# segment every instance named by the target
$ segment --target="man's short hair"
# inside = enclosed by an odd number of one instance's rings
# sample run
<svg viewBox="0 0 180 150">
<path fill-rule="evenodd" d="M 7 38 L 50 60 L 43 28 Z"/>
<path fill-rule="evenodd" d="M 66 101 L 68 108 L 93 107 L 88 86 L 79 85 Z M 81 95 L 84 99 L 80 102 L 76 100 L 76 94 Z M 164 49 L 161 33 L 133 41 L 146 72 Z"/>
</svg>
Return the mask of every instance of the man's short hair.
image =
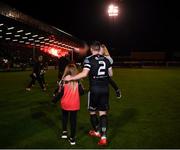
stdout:
<svg viewBox="0 0 180 150">
<path fill-rule="evenodd" d="M 98 41 L 94 41 L 93 43 L 92 41 L 91 48 L 92 49 L 96 51 L 100 51 L 101 43 Z"/>
</svg>

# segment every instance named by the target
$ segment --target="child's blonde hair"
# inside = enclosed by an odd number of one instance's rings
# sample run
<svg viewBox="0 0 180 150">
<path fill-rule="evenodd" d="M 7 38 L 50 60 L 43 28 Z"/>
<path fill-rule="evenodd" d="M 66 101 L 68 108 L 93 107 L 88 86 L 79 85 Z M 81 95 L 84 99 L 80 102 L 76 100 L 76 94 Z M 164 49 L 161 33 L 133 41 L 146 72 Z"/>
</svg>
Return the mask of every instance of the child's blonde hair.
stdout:
<svg viewBox="0 0 180 150">
<path fill-rule="evenodd" d="M 67 65 L 63 74 L 62 79 L 66 76 L 69 75 L 74 76 L 78 74 L 78 70 L 75 64 L 71 64 Z M 75 84 L 76 85 L 75 83 L 78 81 L 70 81 L 70 87 L 73 88 L 74 92 L 76 88 Z"/>
<path fill-rule="evenodd" d="M 101 46 L 103 49 L 103 55 L 106 56 L 110 56 L 109 52 L 107 48 L 103 43 Z"/>
</svg>

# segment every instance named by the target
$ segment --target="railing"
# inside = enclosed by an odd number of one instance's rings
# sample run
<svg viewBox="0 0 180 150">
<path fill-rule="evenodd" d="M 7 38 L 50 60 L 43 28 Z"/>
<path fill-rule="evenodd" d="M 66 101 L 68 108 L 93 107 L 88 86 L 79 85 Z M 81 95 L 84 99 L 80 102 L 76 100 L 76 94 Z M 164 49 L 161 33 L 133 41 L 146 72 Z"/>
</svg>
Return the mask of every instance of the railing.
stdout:
<svg viewBox="0 0 180 150">
<path fill-rule="evenodd" d="M 114 62 L 113 66 L 118 67 L 180 67 L 180 61 L 118 61 Z"/>
</svg>

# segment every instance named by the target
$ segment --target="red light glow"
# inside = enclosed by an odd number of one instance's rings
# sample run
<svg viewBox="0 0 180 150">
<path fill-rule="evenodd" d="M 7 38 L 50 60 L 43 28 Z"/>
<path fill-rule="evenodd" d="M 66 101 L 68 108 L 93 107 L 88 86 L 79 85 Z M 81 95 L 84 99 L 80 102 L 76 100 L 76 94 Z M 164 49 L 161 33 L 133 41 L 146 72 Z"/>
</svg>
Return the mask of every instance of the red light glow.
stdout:
<svg viewBox="0 0 180 150">
<path fill-rule="evenodd" d="M 58 50 L 54 48 L 50 48 L 52 49 L 49 49 L 49 53 L 53 55 L 54 56 L 58 57 L 59 56 L 58 51 Z"/>
<path fill-rule="evenodd" d="M 69 53 L 67 49 L 63 48 L 59 48 L 44 46 L 46 47 L 41 47 L 41 49 L 42 51 L 51 55 L 59 58 L 68 54 Z"/>
</svg>

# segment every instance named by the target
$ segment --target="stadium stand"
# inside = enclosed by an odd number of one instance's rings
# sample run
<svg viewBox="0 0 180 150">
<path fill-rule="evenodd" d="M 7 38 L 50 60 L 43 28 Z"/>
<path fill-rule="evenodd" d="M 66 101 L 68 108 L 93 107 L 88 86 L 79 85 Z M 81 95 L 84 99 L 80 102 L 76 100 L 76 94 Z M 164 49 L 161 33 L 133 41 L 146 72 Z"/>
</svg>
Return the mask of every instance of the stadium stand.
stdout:
<svg viewBox="0 0 180 150">
<path fill-rule="evenodd" d="M 23 70 L 30 65 L 32 60 L 39 55 L 43 55 L 46 61 L 50 64 L 54 65 L 55 57 L 60 57 L 65 55 L 69 53 L 77 52 L 83 46 L 83 42 L 77 38 L 72 35 L 61 30 L 53 26 L 44 23 L 31 17 L 26 15 L 19 11 L 1 2 L 0 3 L 0 60 L 0 67 L 2 71 L 3 69 L 8 70 L 12 68 L 20 68 Z"/>
</svg>

